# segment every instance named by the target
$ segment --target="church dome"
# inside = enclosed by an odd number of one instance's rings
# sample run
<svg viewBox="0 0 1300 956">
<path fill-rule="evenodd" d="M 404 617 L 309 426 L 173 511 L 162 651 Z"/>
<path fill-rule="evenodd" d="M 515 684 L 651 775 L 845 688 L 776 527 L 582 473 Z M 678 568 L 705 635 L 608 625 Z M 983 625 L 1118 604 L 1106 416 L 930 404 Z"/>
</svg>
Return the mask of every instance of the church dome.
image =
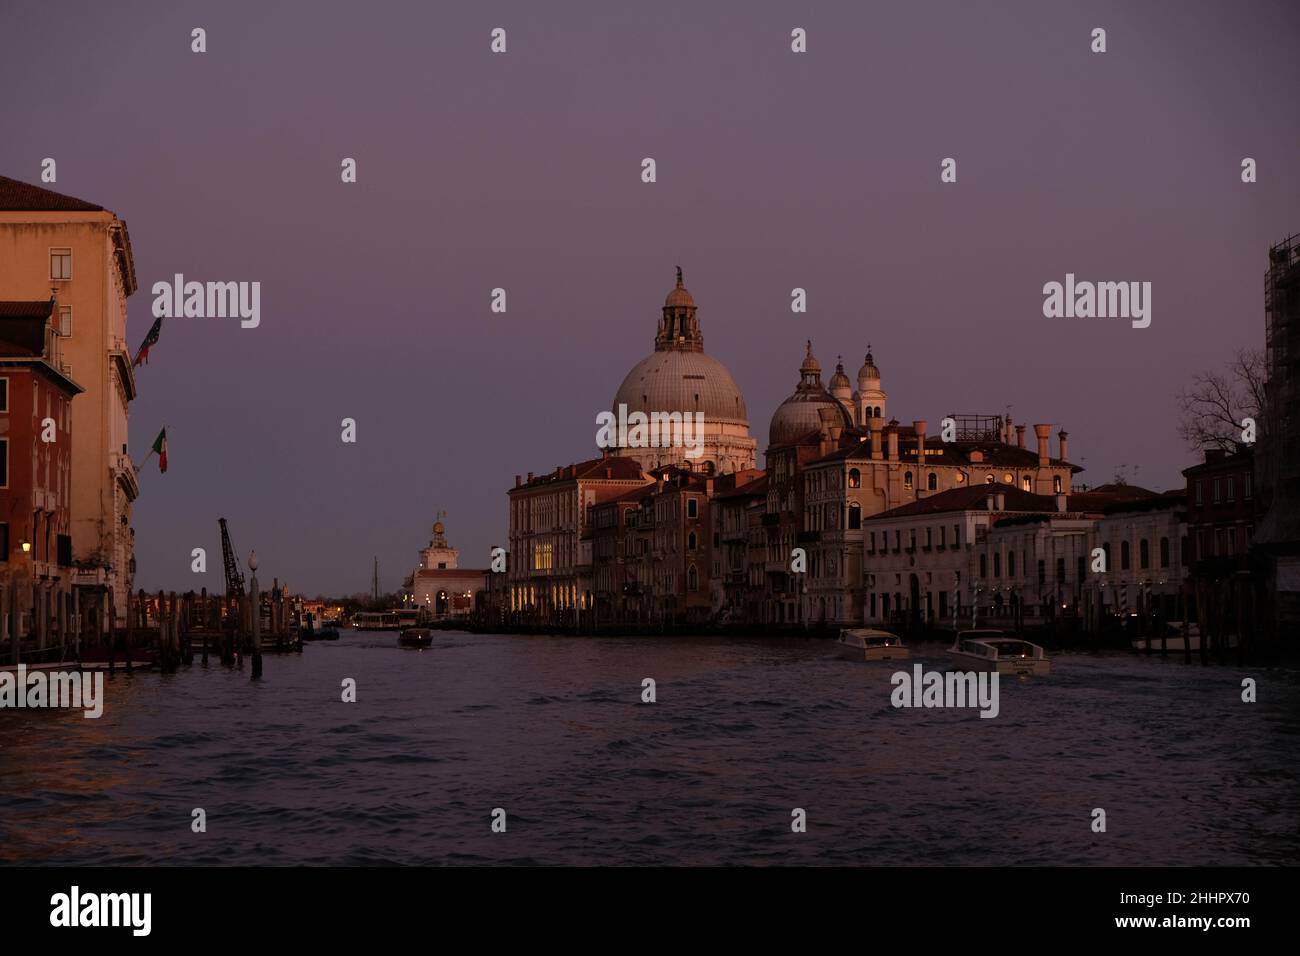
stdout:
<svg viewBox="0 0 1300 956">
<path fill-rule="evenodd" d="M 613 411 L 617 412 L 619 404 L 625 404 L 629 412 L 703 412 L 707 420 L 748 425 L 747 410 L 740 390 L 729 371 L 722 363 L 701 351 L 666 350 L 653 352 L 635 365 L 625 378 L 614 399 Z"/>
<path fill-rule="evenodd" d="M 853 426 L 852 418 L 844 405 L 830 394 L 821 382 L 820 366 L 812 353 L 809 341 L 805 358 L 800 368 L 801 380 L 794 393 L 778 407 L 771 420 L 769 428 L 769 444 L 774 446 L 790 443 L 822 427 L 821 409 L 832 408 L 837 412 L 840 424 L 848 429 Z"/>
</svg>

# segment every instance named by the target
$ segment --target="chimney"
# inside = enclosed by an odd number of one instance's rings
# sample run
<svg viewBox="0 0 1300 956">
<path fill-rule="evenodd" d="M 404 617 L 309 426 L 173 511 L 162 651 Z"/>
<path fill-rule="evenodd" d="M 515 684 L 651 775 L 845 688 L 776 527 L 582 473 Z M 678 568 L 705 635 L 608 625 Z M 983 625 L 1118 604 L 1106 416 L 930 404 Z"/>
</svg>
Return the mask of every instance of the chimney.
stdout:
<svg viewBox="0 0 1300 956">
<path fill-rule="evenodd" d="M 1050 423 L 1048 424 L 1035 424 L 1034 429 L 1036 434 L 1038 449 L 1038 460 L 1039 467 L 1046 467 L 1050 459 L 1049 455 Z"/>
<path fill-rule="evenodd" d="M 705 492 L 707 498 L 712 498 L 714 491 L 714 479 L 710 477 L 705 480 Z"/>
<path fill-rule="evenodd" d="M 515 476 L 515 486 L 516 488 L 520 487 L 522 482 L 521 479 L 521 475 L 517 474 Z"/>
<path fill-rule="evenodd" d="M 527 480 L 530 484 L 531 483 L 535 475 L 531 472 L 527 472 Z"/>
<path fill-rule="evenodd" d="M 870 442 L 870 449 L 871 459 L 877 461 L 882 460 L 883 456 L 882 447 L 882 436 L 883 422 L 881 418 L 877 417 L 873 417 L 869 420 Z"/>
<path fill-rule="evenodd" d="M 986 510 L 992 513 L 995 509 L 995 500 L 994 495 L 988 494 L 985 499 Z"/>
<path fill-rule="evenodd" d="M 1058 434 L 1059 444 L 1059 457 L 1061 461 L 1068 461 L 1068 433 L 1062 429 Z"/>
<path fill-rule="evenodd" d="M 887 458 L 891 461 L 898 461 L 898 431 L 896 425 L 891 422 L 887 429 L 886 441 L 887 445 Z"/>
<path fill-rule="evenodd" d="M 1025 434 L 1026 426 L 1022 424 L 1015 426 L 1016 436 L 1016 443 L 1019 448 L 1025 448 Z"/>
<path fill-rule="evenodd" d="M 1067 495 L 1063 493 L 1055 494 L 1056 506 L 1057 513 L 1065 513 L 1067 510 Z"/>
<path fill-rule="evenodd" d="M 927 422 L 924 420 L 915 420 L 913 423 L 917 441 L 917 450 L 918 464 L 924 465 L 925 445 Z"/>
<path fill-rule="evenodd" d="M 994 502 L 995 510 L 1001 512 L 1005 511 L 1005 493 L 999 492 L 994 497 Z"/>
</svg>

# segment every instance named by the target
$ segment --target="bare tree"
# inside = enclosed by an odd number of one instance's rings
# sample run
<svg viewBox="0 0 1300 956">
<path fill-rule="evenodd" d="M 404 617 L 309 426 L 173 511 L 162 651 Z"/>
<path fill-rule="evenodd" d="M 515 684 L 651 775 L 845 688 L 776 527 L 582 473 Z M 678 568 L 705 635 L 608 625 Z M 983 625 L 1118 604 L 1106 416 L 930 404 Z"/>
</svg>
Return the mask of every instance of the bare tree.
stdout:
<svg viewBox="0 0 1300 956">
<path fill-rule="evenodd" d="M 1219 370 L 1195 373 L 1190 386 L 1179 391 L 1177 397 L 1180 406 L 1179 435 L 1193 452 L 1198 453 L 1207 448 L 1217 448 L 1232 452 L 1242 438 L 1243 418 L 1252 418 L 1261 428 L 1266 370 L 1263 350 L 1241 348 L 1225 367 Z"/>
</svg>

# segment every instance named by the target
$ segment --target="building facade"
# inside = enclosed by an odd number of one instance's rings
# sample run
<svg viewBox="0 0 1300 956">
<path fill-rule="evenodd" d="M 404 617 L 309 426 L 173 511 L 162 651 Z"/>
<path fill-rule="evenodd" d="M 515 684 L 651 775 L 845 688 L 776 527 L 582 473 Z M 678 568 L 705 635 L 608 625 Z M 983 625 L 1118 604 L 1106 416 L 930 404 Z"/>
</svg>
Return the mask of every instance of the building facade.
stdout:
<svg viewBox="0 0 1300 956">
<path fill-rule="evenodd" d="M 44 302 L 52 298 L 61 356 L 68 375 L 84 389 L 77 401 L 76 433 L 71 462 L 71 533 L 76 585 L 88 603 L 105 602 L 119 624 L 125 623 L 126 599 L 135 573 L 131 510 L 139 492 L 137 473 L 128 450 L 128 412 L 136 390 L 127 340 L 127 300 L 138 287 L 126 222 L 100 206 L 0 176 L 0 299 Z"/>
<path fill-rule="evenodd" d="M 72 404 L 82 388 L 71 379 L 61 355 L 54 300 L 39 302 L 0 301 L 0 613 L 0 654 L 23 648 L 13 641 L 28 641 L 27 651 L 42 652 L 57 633 L 62 640 L 74 626 L 77 612 L 72 589 Z"/>
<path fill-rule="evenodd" d="M 417 607 L 423 608 L 435 620 L 468 617 L 475 608 L 474 595 L 486 587 L 486 569 L 461 568 L 459 564 L 459 551 L 449 544 L 445 536 L 445 526 L 440 516 L 432 527 L 432 537 L 427 547 L 420 551 L 420 564 L 412 574 L 412 600 Z"/>
</svg>

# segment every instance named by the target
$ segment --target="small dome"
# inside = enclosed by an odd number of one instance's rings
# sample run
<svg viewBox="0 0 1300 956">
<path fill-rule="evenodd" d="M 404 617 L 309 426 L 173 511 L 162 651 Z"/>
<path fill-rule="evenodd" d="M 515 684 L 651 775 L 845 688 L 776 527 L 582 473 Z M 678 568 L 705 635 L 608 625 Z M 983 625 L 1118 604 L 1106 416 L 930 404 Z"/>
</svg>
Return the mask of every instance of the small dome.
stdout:
<svg viewBox="0 0 1300 956">
<path fill-rule="evenodd" d="M 693 297 L 683 285 L 682 269 L 678 266 L 676 272 L 676 287 L 670 291 L 664 303 L 666 308 L 677 308 L 682 307 L 695 308 L 695 303 Z"/>
<path fill-rule="evenodd" d="M 842 361 L 837 361 L 836 370 L 833 376 L 831 377 L 829 386 L 832 392 L 838 389 L 847 389 L 851 391 L 852 385 L 844 370 Z"/>
<path fill-rule="evenodd" d="M 440 536 L 444 534 L 445 528 L 443 522 L 438 521 L 433 524 L 432 531 L 435 536 Z"/>
<path fill-rule="evenodd" d="M 858 373 L 859 382 L 866 380 L 872 380 L 879 381 L 880 377 L 880 373 L 874 362 L 872 352 L 868 351 L 865 357 L 864 363 Z"/>
<path fill-rule="evenodd" d="M 854 427 L 851 416 L 843 404 L 829 393 L 821 381 L 820 365 L 812 354 L 810 341 L 800 370 L 800 381 L 795 392 L 778 407 L 771 420 L 769 428 L 769 445 L 788 444 L 822 427 L 821 409 L 833 408 L 837 411 L 840 422 L 846 428 Z"/>
</svg>

